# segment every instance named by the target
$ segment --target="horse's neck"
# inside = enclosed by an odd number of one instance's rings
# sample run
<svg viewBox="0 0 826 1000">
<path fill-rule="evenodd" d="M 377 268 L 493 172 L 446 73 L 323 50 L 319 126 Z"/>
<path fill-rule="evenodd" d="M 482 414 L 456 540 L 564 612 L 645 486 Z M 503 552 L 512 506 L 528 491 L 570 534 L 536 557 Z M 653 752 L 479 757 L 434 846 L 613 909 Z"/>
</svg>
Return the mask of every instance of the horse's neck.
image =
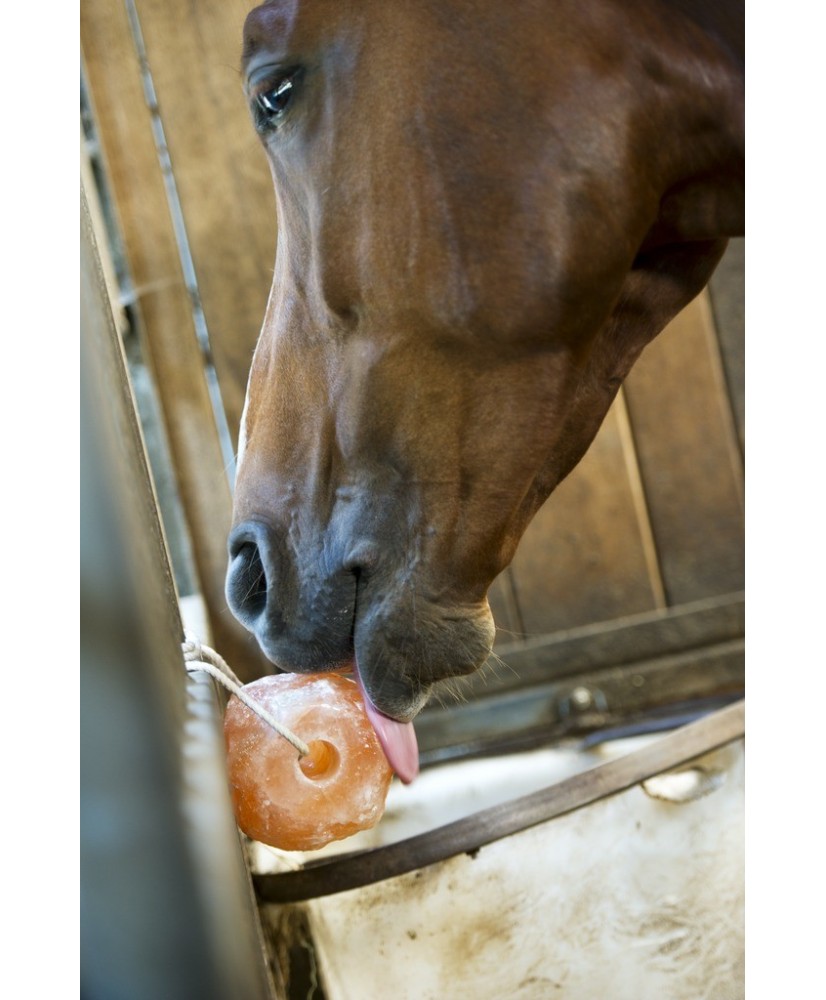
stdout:
<svg viewBox="0 0 826 1000">
<path fill-rule="evenodd" d="M 719 41 L 740 66 L 744 65 L 744 0 L 662 0 L 666 5 L 678 10 L 697 24 L 705 31 Z"/>
</svg>

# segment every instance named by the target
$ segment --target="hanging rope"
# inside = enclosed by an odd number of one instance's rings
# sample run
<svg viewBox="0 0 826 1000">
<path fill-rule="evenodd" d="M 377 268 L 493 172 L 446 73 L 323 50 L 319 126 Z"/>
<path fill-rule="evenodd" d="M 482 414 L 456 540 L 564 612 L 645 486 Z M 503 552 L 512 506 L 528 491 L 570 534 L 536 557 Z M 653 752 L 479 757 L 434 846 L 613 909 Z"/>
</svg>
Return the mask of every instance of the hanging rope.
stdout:
<svg viewBox="0 0 826 1000">
<path fill-rule="evenodd" d="M 191 633 L 187 632 L 185 640 L 182 644 L 182 651 L 187 672 L 192 673 L 199 671 L 206 672 L 233 694 L 245 705 L 256 714 L 296 748 L 302 757 L 310 752 L 307 744 L 286 727 L 280 723 L 258 702 L 247 694 L 242 683 L 226 662 L 215 650 L 203 644 Z"/>
</svg>

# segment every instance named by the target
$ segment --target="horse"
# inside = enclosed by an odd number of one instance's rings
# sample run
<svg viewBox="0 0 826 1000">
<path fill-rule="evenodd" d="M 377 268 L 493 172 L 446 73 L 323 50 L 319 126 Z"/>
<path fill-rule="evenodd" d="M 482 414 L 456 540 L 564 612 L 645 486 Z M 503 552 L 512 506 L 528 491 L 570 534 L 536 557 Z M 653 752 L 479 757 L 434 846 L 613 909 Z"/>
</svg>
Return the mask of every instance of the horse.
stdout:
<svg viewBox="0 0 826 1000">
<path fill-rule="evenodd" d="M 475 671 L 490 655 L 495 631 L 486 593 L 508 563 L 532 516 L 587 451 L 616 393 L 645 346 L 707 284 L 731 237 L 744 235 L 744 61 L 742 8 L 699 0 L 529 0 L 513 5 L 484 0 L 269 0 L 248 13 L 243 30 L 242 73 L 252 119 L 268 159 L 275 187 L 278 233 L 273 284 L 251 366 L 240 435 L 226 589 L 229 606 L 277 668 L 298 673 L 353 668 L 386 753 L 401 780 L 413 780 L 418 760 L 411 723 L 438 682 Z"/>
</svg>

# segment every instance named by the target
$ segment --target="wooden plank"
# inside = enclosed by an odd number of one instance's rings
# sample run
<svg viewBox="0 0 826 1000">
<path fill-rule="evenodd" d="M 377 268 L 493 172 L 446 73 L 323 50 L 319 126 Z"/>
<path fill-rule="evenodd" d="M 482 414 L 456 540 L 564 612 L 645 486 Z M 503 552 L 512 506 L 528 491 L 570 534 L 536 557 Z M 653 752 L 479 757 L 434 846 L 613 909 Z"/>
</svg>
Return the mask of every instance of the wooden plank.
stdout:
<svg viewBox="0 0 826 1000">
<path fill-rule="evenodd" d="M 744 640 L 735 640 L 641 662 L 631 668 L 610 667 L 501 694 L 495 694 L 420 715 L 416 727 L 422 766 L 485 754 L 508 752 L 542 746 L 549 746 L 571 738 L 604 732 L 617 728 L 655 731 L 671 716 L 690 715 L 713 702 L 741 697 L 745 691 Z"/>
<path fill-rule="evenodd" d="M 214 643 L 242 679 L 249 680 L 268 670 L 252 638 L 235 622 L 227 608 L 223 585 L 226 568 L 226 540 L 231 514 L 230 488 L 204 370 L 204 357 L 196 336 L 191 302 L 184 278 L 152 130 L 151 112 L 145 100 L 142 78 L 125 7 L 102 0 L 88 0 L 81 9 L 81 40 L 92 106 L 100 137 L 102 152 L 126 249 L 130 271 L 137 293 L 135 308 L 147 358 L 155 376 L 180 495 L 191 534 L 195 567 L 208 611 Z"/>
<path fill-rule="evenodd" d="M 628 443 L 623 434 L 616 406 L 612 408 L 584 459 L 538 512 L 522 539 L 511 566 L 524 631 L 528 637 L 650 610 L 660 605 L 658 577 L 652 578 L 650 562 L 647 557 L 647 533 L 629 476 Z"/>
<path fill-rule="evenodd" d="M 90 145 L 84 134 L 82 122 L 80 135 L 81 147 L 80 167 L 81 181 L 86 198 L 91 222 L 97 241 L 98 250 L 114 322 L 120 334 L 125 335 L 128 330 L 128 321 L 120 298 L 116 268 L 110 248 L 105 238 L 106 228 L 104 214 L 95 180 Z"/>
<path fill-rule="evenodd" d="M 81 186 L 81 342 L 85 390 L 84 407 L 97 415 L 95 443 L 89 443 L 90 453 L 116 456 L 118 464 L 110 457 L 108 465 L 97 472 L 108 477 L 106 489 L 119 494 L 125 490 L 128 500 L 116 506 L 121 520 L 111 524 L 102 523 L 99 534 L 91 524 L 85 534 L 85 553 L 93 576 L 96 562 L 105 567 L 108 543 L 122 545 L 119 533 L 142 540 L 130 554 L 124 572 L 133 574 L 125 580 L 135 588 L 135 615 L 152 624 L 143 641 L 151 652 L 152 671 L 162 696 L 165 725 L 173 731 L 182 724 L 184 713 L 182 658 L 177 656 L 177 670 L 169 667 L 168 650 L 170 633 L 180 645 L 183 629 L 162 526 L 158 517 L 156 500 L 120 339 L 114 325 L 109 294 L 97 244 L 91 209 Z"/>
<path fill-rule="evenodd" d="M 480 673 L 451 682 L 453 698 L 434 696 L 416 722 L 423 764 L 479 754 L 500 753 L 553 743 L 573 733 L 581 734 L 632 723 L 636 718 L 656 716 L 689 703 L 742 694 L 745 686 L 744 640 L 745 618 L 744 595 L 740 593 L 605 623 L 594 623 L 527 643 L 501 648 Z M 587 704 L 577 705 L 571 693 L 584 687 L 593 696 Z M 566 703 L 573 709 L 563 718 Z"/>
<path fill-rule="evenodd" d="M 625 393 L 668 601 L 677 604 L 742 590 L 744 583 L 744 553 L 743 474 L 741 457 L 722 370 L 708 296 L 705 291 L 674 319 L 667 329 L 648 347 L 626 381 Z"/>
<path fill-rule="evenodd" d="M 135 4 L 184 218 L 210 343 L 232 441 L 236 445 L 251 358 L 263 318 L 272 280 L 276 240 L 276 210 L 271 176 L 263 149 L 252 125 L 242 90 L 240 67 L 243 20 L 254 4 L 245 0 L 201 0 L 196 4 L 183 0 L 136 0 Z"/>
<path fill-rule="evenodd" d="M 661 656 L 676 655 L 713 645 L 739 640 L 744 636 L 745 616 L 743 593 L 700 601 L 661 612 L 651 612 L 603 623 L 595 623 L 499 649 L 484 668 L 476 674 L 450 681 L 459 698 L 467 700 L 541 684 L 551 680 L 570 678 L 598 670 L 617 667 L 626 668 L 629 674 L 636 664 Z M 435 704 L 425 707 L 425 713 L 442 710 Z"/>
<path fill-rule="evenodd" d="M 182 627 L 168 558 L 119 335 L 115 328 L 86 200 L 81 191 L 81 602 L 82 756 L 81 875 L 84 903 L 82 977 L 89 996 L 129 995 L 258 1000 L 275 996 L 266 961 L 261 929 L 227 788 L 222 729 L 211 679 L 187 676 L 181 652 Z"/>
<path fill-rule="evenodd" d="M 709 292 L 716 326 L 727 387 L 737 429 L 741 452 L 745 452 L 745 239 L 731 239 L 728 249 L 709 283 Z"/>
</svg>

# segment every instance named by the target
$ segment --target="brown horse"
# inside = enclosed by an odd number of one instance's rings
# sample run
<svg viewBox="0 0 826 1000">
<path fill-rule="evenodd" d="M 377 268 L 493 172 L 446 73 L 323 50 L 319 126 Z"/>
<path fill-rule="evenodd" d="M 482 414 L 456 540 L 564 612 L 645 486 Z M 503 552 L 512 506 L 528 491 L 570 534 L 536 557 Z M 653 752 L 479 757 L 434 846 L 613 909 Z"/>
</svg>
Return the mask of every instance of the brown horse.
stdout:
<svg viewBox="0 0 826 1000">
<path fill-rule="evenodd" d="M 647 343 L 706 285 L 731 236 L 743 233 L 744 136 L 742 12 L 699 0 L 528 0 L 510 5 L 489 0 L 273 0 L 250 12 L 244 28 L 243 71 L 253 119 L 271 164 L 277 200 L 278 241 L 273 288 L 252 366 L 241 435 L 227 591 L 232 609 L 279 668 L 314 672 L 355 663 L 371 714 L 397 771 L 407 779 L 416 771 L 411 729 L 386 720 L 412 720 L 437 680 L 474 671 L 489 656 L 494 630 L 486 596 L 493 579 L 507 566 L 531 517 L 588 448 L 625 376 Z"/>
</svg>

